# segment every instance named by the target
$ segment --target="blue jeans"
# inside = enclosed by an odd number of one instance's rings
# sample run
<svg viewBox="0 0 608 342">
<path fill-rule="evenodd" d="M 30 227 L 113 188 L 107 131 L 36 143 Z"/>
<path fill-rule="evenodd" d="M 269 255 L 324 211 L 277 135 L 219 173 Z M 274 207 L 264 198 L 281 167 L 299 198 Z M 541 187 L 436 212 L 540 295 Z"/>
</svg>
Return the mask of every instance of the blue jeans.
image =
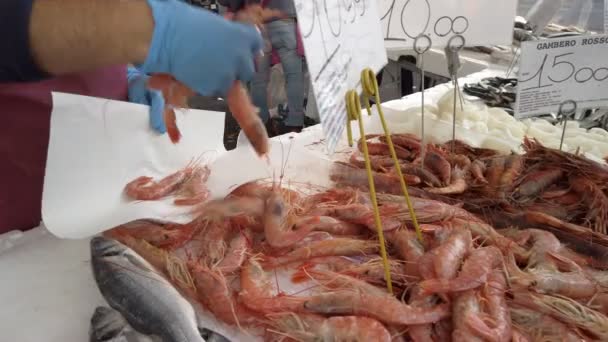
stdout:
<svg viewBox="0 0 608 342">
<path fill-rule="evenodd" d="M 303 107 L 304 95 L 304 85 L 303 58 L 297 54 L 296 20 L 278 20 L 266 24 L 266 31 L 272 47 L 277 51 L 280 57 L 286 82 L 286 90 L 288 101 L 289 112 L 285 121 L 285 126 L 303 126 L 304 122 L 304 111 Z M 268 88 L 270 76 L 271 53 L 270 49 L 266 49 L 263 57 L 258 59 L 257 72 L 251 83 L 251 91 L 253 102 L 260 110 L 260 116 L 265 123 L 269 118 L 268 99 Z"/>
</svg>

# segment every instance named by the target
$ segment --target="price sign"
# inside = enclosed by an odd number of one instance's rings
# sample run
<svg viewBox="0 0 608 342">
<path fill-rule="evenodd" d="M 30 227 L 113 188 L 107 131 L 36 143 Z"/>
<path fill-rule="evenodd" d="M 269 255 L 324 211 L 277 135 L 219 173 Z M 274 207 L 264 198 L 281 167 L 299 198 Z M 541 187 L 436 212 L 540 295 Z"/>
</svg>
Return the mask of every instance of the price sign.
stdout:
<svg viewBox="0 0 608 342">
<path fill-rule="evenodd" d="M 541 114 L 556 113 L 559 109 L 560 104 L 566 101 L 575 101 L 579 107 L 608 105 L 608 35 L 591 35 L 522 43 L 516 110 L 516 118 L 523 118 Z"/>
<path fill-rule="evenodd" d="M 432 39 L 432 46 L 445 47 L 452 36 L 458 34 L 464 37 L 468 46 L 485 45 L 511 45 L 512 41 L 514 20 L 518 0 L 377 0 L 379 8 L 386 46 L 390 48 L 413 48 L 414 39 L 421 34 L 426 34 Z"/>
<path fill-rule="evenodd" d="M 608 33 L 608 0 L 604 0 L 604 33 Z"/>
<path fill-rule="evenodd" d="M 298 22 L 302 36 L 313 89 L 321 122 L 327 141 L 328 150 L 332 154 L 343 133 L 347 119 L 345 97 L 347 91 L 356 88 L 360 90 L 361 71 L 366 68 L 371 68 L 376 72 L 380 71 L 388 61 L 383 41 L 376 1 L 372 0 L 295 0 Z"/>
</svg>

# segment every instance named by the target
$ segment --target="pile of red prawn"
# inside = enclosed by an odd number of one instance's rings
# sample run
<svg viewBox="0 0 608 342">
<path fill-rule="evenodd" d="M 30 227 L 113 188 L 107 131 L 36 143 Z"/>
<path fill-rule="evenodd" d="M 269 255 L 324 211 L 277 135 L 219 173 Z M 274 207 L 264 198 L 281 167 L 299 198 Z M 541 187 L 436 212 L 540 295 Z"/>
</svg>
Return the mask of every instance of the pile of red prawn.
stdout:
<svg viewBox="0 0 608 342">
<path fill-rule="evenodd" d="M 416 136 L 409 134 L 394 134 L 392 138 L 405 179 L 413 196 L 435 199 L 462 206 L 469 211 L 478 215 L 496 228 L 519 227 L 542 227 L 579 241 L 582 248 L 589 248 L 583 241 L 592 240 L 597 244 L 608 246 L 608 166 L 594 162 L 582 156 L 544 147 L 536 141 L 526 139 L 524 143 L 525 154 L 502 155 L 492 150 L 472 147 L 460 141 L 450 141 L 443 144 L 427 144 L 424 160 L 421 156 L 421 142 Z M 384 136 L 366 136 L 370 153 L 376 186 L 381 192 L 400 194 L 402 189 Z M 367 185 L 364 161 L 361 152 L 355 152 L 347 163 L 339 163 L 332 177 L 338 184 L 365 189 Z"/>
<path fill-rule="evenodd" d="M 209 201 L 198 207 L 198 216 L 191 223 L 180 225 L 140 220 L 107 231 L 105 235 L 129 246 L 161 271 L 185 296 L 199 303 L 225 323 L 244 329 L 262 330 L 266 341 L 465 341 L 608 340 L 608 275 L 599 261 L 571 250 L 551 233 L 540 229 L 505 230 L 499 231 L 462 207 L 426 198 L 411 197 L 424 237 L 420 242 L 411 228 L 412 220 L 401 196 L 381 192 L 378 197 L 384 233 L 389 249 L 389 259 L 394 295 L 387 292 L 370 199 L 366 191 L 350 187 L 332 188 L 308 195 L 275 185 L 252 182 L 240 186 L 224 199 Z M 277 286 L 276 271 L 284 268 L 291 270 L 291 281 L 311 283 L 307 292 L 285 293 Z"/>
</svg>

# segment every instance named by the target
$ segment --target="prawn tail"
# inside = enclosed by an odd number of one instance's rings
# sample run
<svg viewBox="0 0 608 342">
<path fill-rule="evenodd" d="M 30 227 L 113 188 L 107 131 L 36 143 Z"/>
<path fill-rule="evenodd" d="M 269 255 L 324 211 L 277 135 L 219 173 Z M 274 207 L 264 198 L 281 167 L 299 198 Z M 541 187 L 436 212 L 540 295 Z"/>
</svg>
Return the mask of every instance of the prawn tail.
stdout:
<svg viewBox="0 0 608 342">
<path fill-rule="evenodd" d="M 423 294 L 443 293 L 450 292 L 451 288 L 450 281 L 443 279 L 430 279 L 420 282 L 419 286 Z"/>
<path fill-rule="evenodd" d="M 415 342 L 433 341 L 432 334 L 433 333 L 432 328 L 433 328 L 432 324 L 425 324 L 421 325 L 416 325 L 409 327 L 408 333 L 411 339 Z"/>
<path fill-rule="evenodd" d="M 173 108 L 166 107 L 164 113 L 164 119 L 168 134 L 172 143 L 177 144 L 181 139 L 181 133 L 177 125 L 177 121 L 175 112 Z"/>
<path fill-rule="evenodd" d="M 497 334 L 478 316 L 470 314 L 467 314 L 467 317 L 465 323 L 469 329 L 471 329 L 475 334 L 484 338 L 490 341 L 498 340 Z"/>
</svg>

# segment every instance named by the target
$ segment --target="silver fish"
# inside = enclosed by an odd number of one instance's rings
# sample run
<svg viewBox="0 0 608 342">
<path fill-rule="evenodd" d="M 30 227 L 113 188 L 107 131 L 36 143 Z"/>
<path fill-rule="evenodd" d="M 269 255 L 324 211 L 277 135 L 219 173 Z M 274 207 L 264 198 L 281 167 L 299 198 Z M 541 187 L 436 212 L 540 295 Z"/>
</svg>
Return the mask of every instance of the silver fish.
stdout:
<svg viewBox="0 0 608 342">
<path fill-rule="evenodd" d="M 97 307 L 91 319 L 91 324 L 89 334 L 89 342 L 153 342 L 154 340 L 136 331 L 129 326 L 128 323 L 118 311 L 107 307 Z"/>
<path fill-rule="evenodd" d="M 89 334 L 90 338 L 89 342 L 157 342 L 158 338 L 149 337 L 138 332 L 133 329 L 119 312 L 113 309 L 106 307 L 97 307 L 91 319 L 91 325 Z M 199 327 L 199 334 L 208 342 L 231 342 L 226 337 L 211 330 Z"/>
<path fill-rule="evenodd" d="M 121 313 L 132 328 L 145 335 L 158 338 L 164 342 L 205 342 L 198 331 L 196 315 L 192 305 L 163 277 L 144 259 L 132 250 L 116 241 L 102 237 L 95 237 L 90 241 L 93 273 L 101 293 L 111 307 Z"/>
</svg>

